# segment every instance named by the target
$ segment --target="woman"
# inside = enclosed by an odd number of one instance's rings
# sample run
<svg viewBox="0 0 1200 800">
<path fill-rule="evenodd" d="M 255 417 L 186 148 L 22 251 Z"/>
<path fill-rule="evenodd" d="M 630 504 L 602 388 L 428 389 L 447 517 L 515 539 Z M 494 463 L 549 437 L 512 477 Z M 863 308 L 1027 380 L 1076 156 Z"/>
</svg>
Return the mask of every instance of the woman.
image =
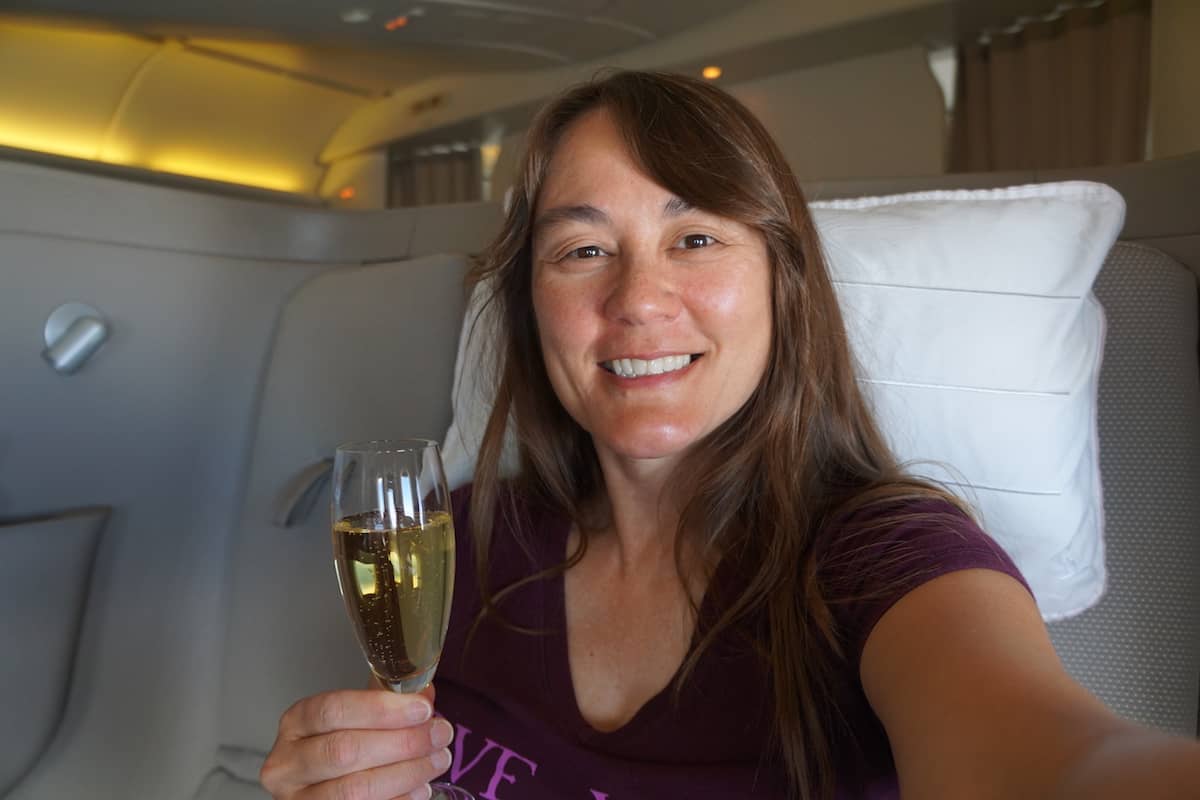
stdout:
<svg viewBox="0 0 1200 800">
<path fill-rule="evenodd" d="M 760 124 L 736 101 L 710 85 L 664 74 L 620 73 L 565 93 L 537 118 L 503 232 L 474 278 L 494 286 L 503 344 L 499 386 L 472 489 L 456 494 L 460 571 L 436 707 L 449 721 L 431 718 L 433 697 L 345 690 L 302 700 L 286 713 L 261 777 L 276 798 L 425 798 L 428 781 L 443 772 L 487 800 L 534 798 L 896 797 L 1175 797 L 1188 785 L 1200 793 L 1200 748 L 1120 721 L 1063 672 L 1019 571 L 947 493 L 905 475 L 892 458 L 858 391 L 843 325 L 809 214 L 785 159 Z M 516 482 L 498 480 L 502 438 L 510 418 L 520 433 L 522 470 Z"/>
</svg>

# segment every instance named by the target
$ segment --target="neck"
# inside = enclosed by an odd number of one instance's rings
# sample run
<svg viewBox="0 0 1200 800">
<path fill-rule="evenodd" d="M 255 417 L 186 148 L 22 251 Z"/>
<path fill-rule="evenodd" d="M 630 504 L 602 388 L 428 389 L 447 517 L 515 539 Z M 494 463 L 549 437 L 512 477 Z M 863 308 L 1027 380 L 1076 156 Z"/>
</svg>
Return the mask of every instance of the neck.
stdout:
<svg viewBox="0 0 1200 800">
<path fill-rule="evenodd" d="M 675 571 L 675 544 L 679 521 L 679 506 L 671 491 L 672 481 L 679 459 L 675 458 L 632 460 L 601 452 L 599 458 L 604 479 L 611 516 L 607 539 L 614 550 L 622 572 L 656 575 L 667 569 Z"/>
</svg>

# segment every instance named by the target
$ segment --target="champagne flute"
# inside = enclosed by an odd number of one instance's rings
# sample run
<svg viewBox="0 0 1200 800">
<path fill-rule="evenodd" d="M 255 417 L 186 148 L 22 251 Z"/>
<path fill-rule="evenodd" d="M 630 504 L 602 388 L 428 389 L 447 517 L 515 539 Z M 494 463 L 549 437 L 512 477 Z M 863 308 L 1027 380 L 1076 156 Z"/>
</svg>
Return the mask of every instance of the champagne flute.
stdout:
<svg viewBox="0 0 1200 800">
<path fill-rule="evenodd" d="M 393 692 L 416 693 L 430 685 L 439 661 L 449 619 L 454 581 L 455 545 L 450 499 L 437 442 L 426 440 L 381 440 L 343 444 L 336 449 L 332 485 L 333 550 L 339 587 L 358 640 L 373 674 Z M 433 784 L 433 800 L 475 800 L 469 792 L 448 784 Z"/>
</svg>

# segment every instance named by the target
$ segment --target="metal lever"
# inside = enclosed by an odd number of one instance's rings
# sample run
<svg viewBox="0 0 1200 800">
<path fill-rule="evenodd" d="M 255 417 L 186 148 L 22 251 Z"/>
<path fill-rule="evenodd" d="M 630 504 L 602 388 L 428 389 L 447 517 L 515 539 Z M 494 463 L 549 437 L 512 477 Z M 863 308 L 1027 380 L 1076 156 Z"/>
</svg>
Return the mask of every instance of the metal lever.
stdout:
<svg viewBox="0 0 1200 800">
<path fill-rule="evenodd" d="M 273 521 L 276 526 L 284 528 L 296 527 L 306 521 L 316 504 L 331 476 L 334 462 L 332 458 L 325 458 L 302 469 L 291 479 L 281 492 L 277 500 Z"/>
</svg>

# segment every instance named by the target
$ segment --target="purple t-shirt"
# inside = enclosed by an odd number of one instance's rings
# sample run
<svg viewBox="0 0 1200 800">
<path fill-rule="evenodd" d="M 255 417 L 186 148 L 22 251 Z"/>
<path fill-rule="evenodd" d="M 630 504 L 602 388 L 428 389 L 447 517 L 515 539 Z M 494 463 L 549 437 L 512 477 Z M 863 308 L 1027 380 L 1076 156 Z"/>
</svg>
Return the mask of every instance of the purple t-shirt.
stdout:
<svg viewBox="0 0 1200 800">
<path fill-rule="evenodd" d="M 730 635 L 707 650 L 677 699 L 672 686 L 650 699 L 626 725 L 612 732 L 595 731 L 579 712 L 570 675 L 565 629 L 564 586 L 561 575 L 524 585 L 499 606 L 510 624 L 543 633 L 521 633 L 489 617 L 479 625 L 467 649 L 467 635 L 481 606 L 468 530 L 468 488 L 454 493 L 454 517 L 458 536 L 456 585 L 448 636 L 436 678 L 438 711 L 454 724 L 453 763 L 445 778 L 472 791 L 480 800 L 633 800 L 637 798 L 721 799 L 785 797 L 785 779 L 781 766 L 769 759 L 771 680 L 761 659 Z M 911 510 L 939 513 L 937 525 L 902 523 L 864 537 L 832 535 L 820 561 L 829 565 L 828 583 L 842 593 L 870 598 L 831 606 L 852 665 L 838 694 L 858 747 L 834 741 L 834 755 L 852 751 L 864 755 L 838 771 L 838 798 L 898 798 L 894 766 L 884 732 L 863 694 L 857 664 L 868 635 L 882 614 L 904 594 L 938 575 L 965 568 L 993 568 L 1024 582 L 1013 563 L 995 543 L 967 518 L 945 502 L 920 502 Z M 570 523 L 564 516 L 523 504 L 528 554 L 498 516 L 489 560 L 492 591 L 564 560 Z"/>
</svg>

